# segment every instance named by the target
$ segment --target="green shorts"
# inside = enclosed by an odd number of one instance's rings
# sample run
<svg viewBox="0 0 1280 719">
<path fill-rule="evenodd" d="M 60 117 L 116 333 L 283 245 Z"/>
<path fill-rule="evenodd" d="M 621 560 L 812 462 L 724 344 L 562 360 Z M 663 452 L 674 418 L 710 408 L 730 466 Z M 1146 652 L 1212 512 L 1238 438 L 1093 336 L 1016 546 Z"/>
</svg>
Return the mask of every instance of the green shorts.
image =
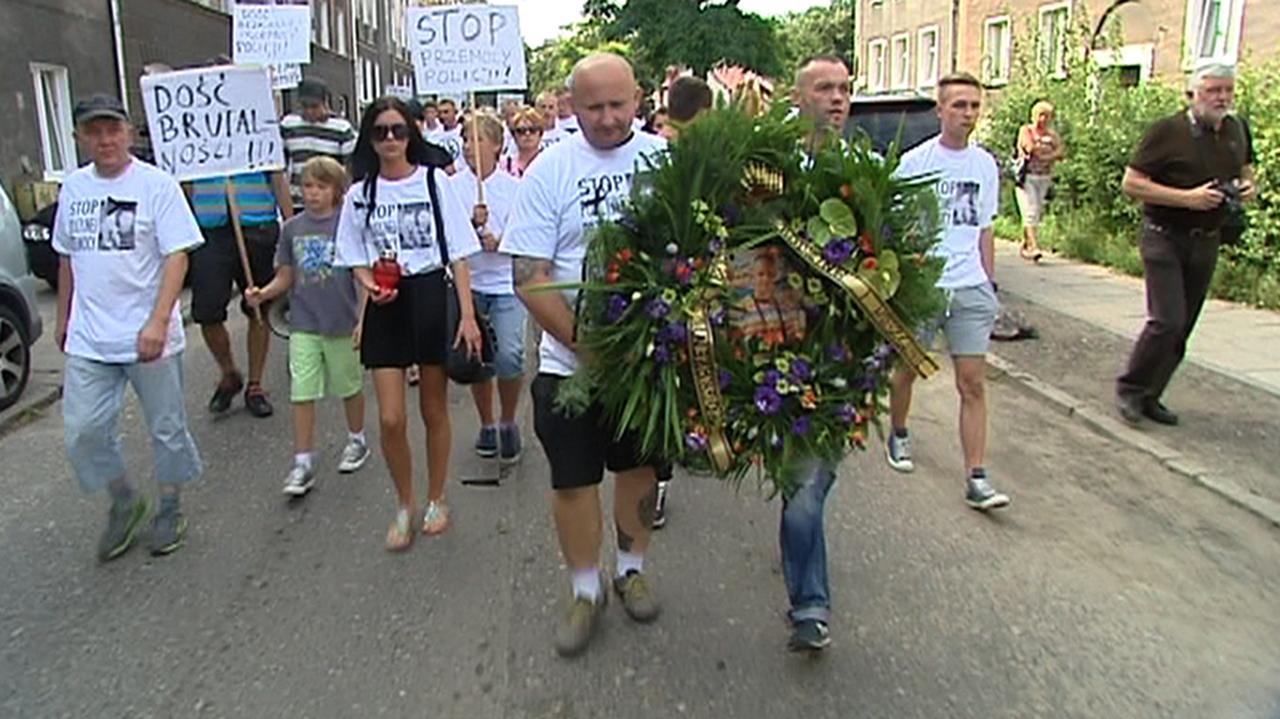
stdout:
<svg viewBox="0 0 1280 719">
<path fill-rule="evenodd" d="M 314 402 L 326 396 L 335 396 L 345 399 L 360 393 L 363 386 L 363 371 L 350 336 L 329 336 L 295 331 L 289 337 L 289 365 L 291 377 L 291 402 Z"/>
</svg>

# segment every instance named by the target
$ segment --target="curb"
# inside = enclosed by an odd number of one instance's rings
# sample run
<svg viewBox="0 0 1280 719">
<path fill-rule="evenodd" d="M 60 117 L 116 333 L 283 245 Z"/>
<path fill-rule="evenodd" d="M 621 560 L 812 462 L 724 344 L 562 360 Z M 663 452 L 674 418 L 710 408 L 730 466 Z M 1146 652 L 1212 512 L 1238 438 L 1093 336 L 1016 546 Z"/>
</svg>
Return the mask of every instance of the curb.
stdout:
<svg viewBox="0 0 1280 719">
<path fill-rule="evenodd" d="M 1280 504 L 1244 489 L 1232 481 L 1107 413 L 1101 412 L 1069 394 L 1018 368 L 1012 363 L 993 353 L 988 355 L 988 364 L 996 377 L 1007 377 L 1032 395 L 1048 403 L 1067 417 L 1077 421 L 1096 433 L 1151 456 L 1170 472 L 1190 480 L 1197 485 L 1214 493 L 1239 507 L 1280 528 Z"/>
</svg>

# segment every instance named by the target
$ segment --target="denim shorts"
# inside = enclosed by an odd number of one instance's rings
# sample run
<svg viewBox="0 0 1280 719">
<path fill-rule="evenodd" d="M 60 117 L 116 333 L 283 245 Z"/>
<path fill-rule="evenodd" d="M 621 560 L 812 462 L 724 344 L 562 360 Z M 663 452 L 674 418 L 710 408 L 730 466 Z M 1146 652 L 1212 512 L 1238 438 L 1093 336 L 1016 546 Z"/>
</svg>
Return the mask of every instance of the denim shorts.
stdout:
<svg viewBox="0 0 1280 719">
<path fill-rule="evenodd" d="M 68 456 L 76 478 L 87 493 L 100 490 L 112 481 L 124 479 L 126 471 L 117 423 L 123 405 L 126 383 L 133 386 L 149 431 L 153 453 L 155 480 L 161 484 L 180 485 L 197 479 L 202 473 L 202 462 L 188 428 L 182 380 L 182 353 L 147 363 L 111 364 L 75 356 L 67 356 L 64 373 L 63 406 L 64 428 Z"/>
<path fill-rule="evenodd" d="M 948 290 L 948 306 L 942 315 L 925 324 L 918 336 L 921 343 L 927 348 L 931 347 L 939 328 L 944 332 L 951 356 L 983 356 L 987 353 L 999 308 L 998 300 L 993 286 L 989 282 L 976 286 Z"/>
<path fill-rule="evenodd" d="M 486 316 L 497 338 L 495 357 L 496 375 L 498 379 L 513 379 L 522 376 L 524 371 L 523 361 L 525 338 L 526 311 L 524 306 L 515 295 L 506 295 L 472 292 L 476 313 Z"/>
</svg>

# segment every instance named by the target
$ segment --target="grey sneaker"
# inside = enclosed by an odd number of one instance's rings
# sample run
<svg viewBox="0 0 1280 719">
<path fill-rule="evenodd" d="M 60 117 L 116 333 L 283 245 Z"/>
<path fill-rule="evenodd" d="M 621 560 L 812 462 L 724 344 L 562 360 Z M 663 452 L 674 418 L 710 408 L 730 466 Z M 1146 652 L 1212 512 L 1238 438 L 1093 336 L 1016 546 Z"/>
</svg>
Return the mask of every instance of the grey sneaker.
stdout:
<svg viewBox="0 0 1280 719">
<path fill-rule="evenodd" d="M 181 512 L 177 503 L 167 503 L 162 499 L 160 508 L 153 519 L 151 528 L 150 549 L 151 554 L 157 556 L 170 554 L 183 546 L 187 529 L 187 521 Z"/>
<path fill-rule="evenodd" d="M 104 562 L 112 560 L 124 554 L 133 544 L 138 526 L 148 513 L 149 503 L 145 496 L 139 495 L 131 502 L 126 504 L 113 502 L 109 510 L 107 525 L 100 539 L 98 547 L 98 559 Z"/>
<path fill-rule="evenodd" d="M 500 433 L 501 461 L 505 464 L 513 464 L 519 461 L 522 453 L 522 445 L 521 438 L 518 426 L 514 425 L 505 425 L 500 428 Z"/>
<path fill-rule="evenodd" d="M 351 473 L 360 469 L 365 464 L 371 453 L 366 442 L 356 439 L 349 439 L 342 452 L 338 468 L 339 473 Z"/>
<path fill-rule="evenodd" d="M 970 507 L 980 511 L 1002 508 L 1008 506 L 1011 501 L 1008 496 L 995 490 L 991 485 L 988 479 L 984 477 L 972 477 L 967 480 L 966 487 L 965 501 Z"/>
<path fill-rule="evenodd" d="M 498 452 L 498 433 L 496 427 L 482 427 L 476 440 L 475 445 L 475 450 L 478 456 L 485 458 L 491 458 L 497 456 Z"/>
<path fill-rule="evenodd" d="M 585 650 L 595 630 L 599 617 L 607 603 L 607 589 L 602 586 L 600 596 L 596 601 L 587 597 L 575 596 L 571 601 L 555 632 L 554 643 L 557 653 L 565 657 L 576 656 Z"/>
<path fill-rule="evenodd" d="M 287 495 L 298 497 L 307 494 L 314 484 L 315 478 L 313 469 L 299 465 L 295 465 L 291 470 L 287 477 L 282 491 Z"/>
<path fill-rule="evenodd" d="M 620 597 L 626 612 L 634 621 L 645 623 L 655 620 L 660 612 L 660 607 L 649 582 L 643 574 L 631 570 L 623 577 L 616 577 L 613 582 L 613 587 Z"/>
<path fill-rule="evenodd" d="M 788 643 L 788 649 L 793 652 L 802 651 L 818 652 L 824 649 L 830 645 L 831 641 L 828 627 L 825 622 L 810 619 L 798 621 L 793 626 L 793 630 Z"/>
<path fill-rule="evenodd" d="M 914 468 L 912 453 L 911 441 L 909 436 L 899 437 L 891 431 L 886 447 L 886 455 L 889 466 L 894 470 L 905 473 L 913 472 Z"/>
</svg>

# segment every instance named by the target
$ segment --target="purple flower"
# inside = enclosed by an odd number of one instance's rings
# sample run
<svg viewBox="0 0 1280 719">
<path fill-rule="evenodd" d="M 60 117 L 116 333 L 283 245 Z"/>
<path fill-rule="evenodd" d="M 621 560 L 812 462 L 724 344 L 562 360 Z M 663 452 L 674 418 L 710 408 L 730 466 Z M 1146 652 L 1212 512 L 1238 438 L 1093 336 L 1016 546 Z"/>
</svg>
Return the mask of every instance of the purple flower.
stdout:
<svg viewBox="0 0 1280 719">
<path fill-rule="evenodd" d="M 799 416 L 792 423 L 792 433 L 798 436 L 804 436 L 810 431 L 811 425 L 810 417 L 806 415 Z"/>
<path fill-rule="evenodd" d="M 732 383 L 732 375 L 729 371 L 722 368 L 718 372 L 719 386 L 721 391 L 726 391 Z"/>
<path fill-rule="evenodd" d="M 856 407 L 851 403 L 843 403 L 836 411 L 836 415 L 840 420 L 846 424 L 853 424 L 858 414 Z"/>
<path fill-rule="evenodd" d="M 811 378 L 812 374 L 811 368 L 807 361 L 800 359 L 795 359 L 790 364 L 790 373 L 791 379 L 799 383 L 805 382 Z"/>
<path fill-rule="evenodd" d="M 871 373 L 863 376 L 859 386 L 862 391 L 874 391 L 877 385 L 879 377 L 877 374 Z"/>
<path fill-rule="evenodd" d="M 731 203 L 722 204 L 718 209 L 718 213 L 725 224 L 726 228 L 731 228 L 739 224 L 742 218 L 742 214 L 739 208 L 735 205 Z"/>
<path fill-rule="evenodd" d="M 646 309 L 647 314 L 652 318 L 659 319 L 666 317 L 670 310 L 670 306 L 667 302 L 660 298 L 654 298 L 647 304 Z"/>
<path fill-rule="evenodd" d="M 710 319 L 713 326 L 719 327 L 724 326 L 727 320 L 727 309 L 720 307 L 711 314 Z"/>
<path fill-rule="evenodd" d="M 675 322 L 667 325 L 660 330 L 658 334 L 659 341 L 672 344 L 683 344 L 687 339 L 687 330 L 685 324 L 681 322 Z"/>
<path fill-rule="evenodd" d="M 763 384 L 771 388 L 776 387 L 777 383 L 781 380 L 783 376 L 781 372 L 775 369 L 771 368 L 764 372 Z"/>
<path fill-rule="evenodd" d="M 698 433 L 688 432 L 685 438 L 686 447 L 692 451 L 703 451 L 707 448 L 708 442 L 706 437 Z"/>
<path fill-rule="evenodd" d="M 782 404 L 782 398 L 773 386 L 762 386 L 757 388 L 754 397 L 754 403 L 757 409 L 761 414 L 770 415 L 775 415 L 781 410 Z"/>
<path fill-rule="evenodd" d="M 823 250 L 823 256 L 825 260 L 837 265 L 842 264 L 852 255 L 854 248 L 853 244 L 848 238 L 834 238 L 827 242 Z"/>
<path fill-rule="evenodd" d="M 654 360 L 660 364 L 669 364 L 671 361 L 673 356 L 669 347 L 664 344 L 660 344 L 655 347 L 654 354 Z"/>
<path fill-rule="evenodd" d="M 828 349 L 828 353 L 832 360 L 836 362 L 845 362 L 848 357 L 847 351 L 843 345 L 839 344 L 833 344 Z"/>
<path fill-rule="evenodd" d="M 630 303 L 626 296 L 618 294 L 614 294 L 610 296 L 606 311 L 606 320 L 611 324 L 619 321 L 629 307 Z"/>
</svg>

